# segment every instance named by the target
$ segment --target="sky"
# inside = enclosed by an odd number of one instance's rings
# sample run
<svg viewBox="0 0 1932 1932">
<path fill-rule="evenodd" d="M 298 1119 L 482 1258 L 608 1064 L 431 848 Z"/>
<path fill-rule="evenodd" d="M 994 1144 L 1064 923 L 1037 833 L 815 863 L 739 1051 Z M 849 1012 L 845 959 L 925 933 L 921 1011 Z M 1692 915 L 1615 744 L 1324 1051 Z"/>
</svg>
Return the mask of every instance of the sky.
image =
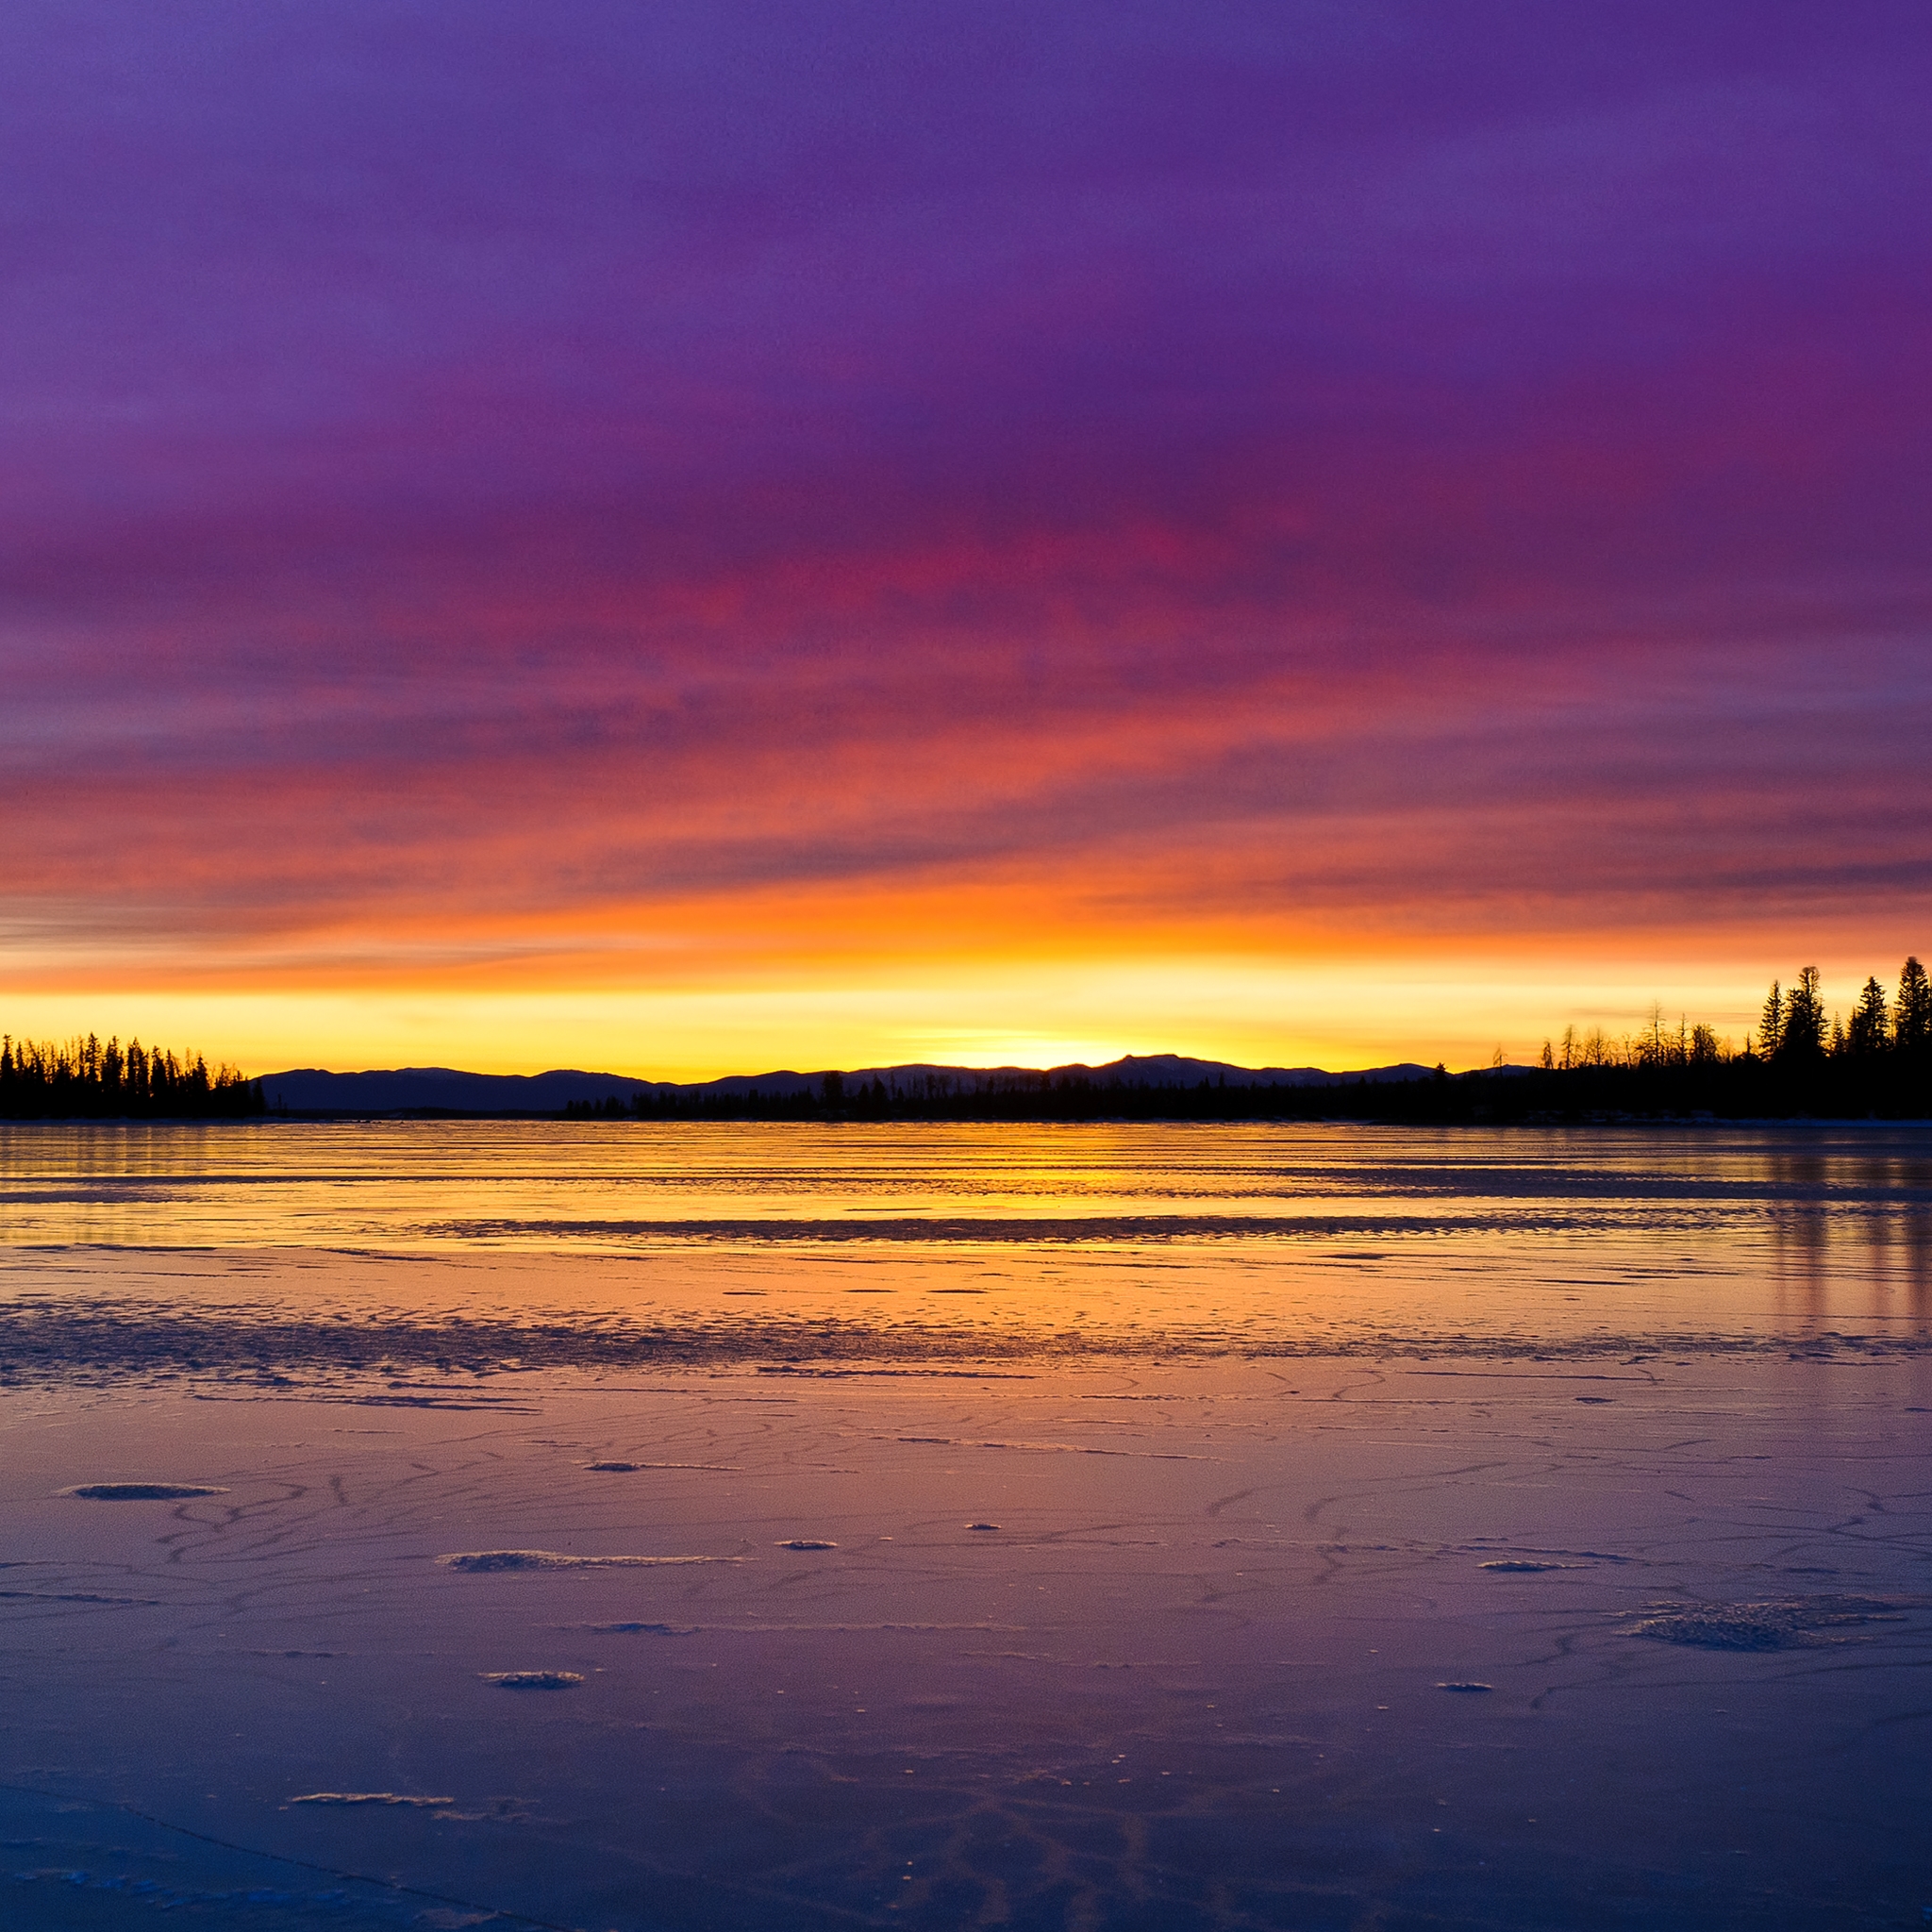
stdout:
<svg viewBox="0 0 1932 1932">
<path fill-rule="evenodd" d="M 1770 980 L 1816 961 L 1834 1006 L 1932 939 L 1932 15 L 1920 0 L 1445 4 L 611 0 L 8 0 L 0 57 L 0 1026 L 158 1036 L 247 1066 L 587 1066 L 661 1077 L 909 1059 L 1038 1062 L 1171 1050 L 1272 1065 L 1525 1058 L 1566 1024 L 1636 1027 L 1654 999 L 1742 1037 Z"/>
</svg>

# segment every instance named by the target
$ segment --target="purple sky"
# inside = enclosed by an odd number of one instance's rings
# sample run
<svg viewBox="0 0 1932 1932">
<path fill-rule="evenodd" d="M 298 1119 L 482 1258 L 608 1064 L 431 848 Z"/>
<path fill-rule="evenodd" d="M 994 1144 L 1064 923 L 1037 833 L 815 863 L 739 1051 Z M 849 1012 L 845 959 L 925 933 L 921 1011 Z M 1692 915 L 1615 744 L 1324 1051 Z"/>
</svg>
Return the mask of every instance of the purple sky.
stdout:
<svg viewBox="0 0 1932 1932">
<path fill-rule="evenodd" d="M 850 943 L 913 962 L 1168 957 L 1187 933 L 1258 959 L 1492 940 L 1566 958 L 1612 943 L 1658 962 L 1731 933 L 1771 970 L 1866 949 L 1880 971 L 1932 941 L 1932 10 L 1915 5 L 1004 6 L 63 5 L 14 0 L 0 25 L 0 499 L 2 892 L 13 990 L 282 987 L 651 981 L 664 944 L 697 963 L 756 949 L 776 982 Z M 1187 1046 L 1148 1011 L 1115 1027 L 1122 1043 Z"/>
</svg>

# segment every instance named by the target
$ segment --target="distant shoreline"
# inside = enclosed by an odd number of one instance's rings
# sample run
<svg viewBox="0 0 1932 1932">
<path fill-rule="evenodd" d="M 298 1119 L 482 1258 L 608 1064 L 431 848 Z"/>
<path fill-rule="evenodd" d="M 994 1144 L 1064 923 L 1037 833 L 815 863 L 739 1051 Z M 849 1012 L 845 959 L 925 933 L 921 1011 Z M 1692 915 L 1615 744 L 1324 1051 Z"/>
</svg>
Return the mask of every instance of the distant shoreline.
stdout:
<svg viewBox="0 0 1932 1932">
<path fill-rule="evenodd" d="M 1409 1064 L 1337 1076 L 1313 1069 L 1257 1071 L 1166 1057 L 1043 1071 L 910 1068 L 739 1078 L 680 1089 L 576 1074 L 533 1076 L 529 1086 L 568 1081 L 580 1088 L 558 1107 L 459 1104 L 503 1094 L 491 1076 L 418 1074 L 310 1076 L 330 1105 L 293 1105 L 292 1076 L 268 1076 L 261 1084 L 271 1109 L 319 1117 L 558 1117 L 575 1121 L 1053 1124 L 1342 1122 L 1396 1125 L 1613 1125 L 1732 1122 L 1907 1121 L 1932 1118 L 1932 1054 L 1760 1058 L 1748 1055 L 1554 1067 L 1497 1067 L 1454 1074 Z"/>
<path fill-rule="evenodd" d="M 683 1084 L 570 1069 L 531 1075 L 476 1074 L 434 1066 L 340 1074 L 311 1067 L 250 1079 L 236 1071 L 89 1038 L 65 1048 L 8 1042 L 0 1054 L 0 1118 L 14 1120 L 468 1120 L 909 1124 L 1354 1123 L 1393 1125 L 1604 1125 L 1922 1121 L 1932 1117 L 1932 1040 L 1900 1025 L 1896 1037 L 1790 1034 L 1772 1051 L 1731 1053 L 1708 1040 L 1708 1028 L 1662 1030 L 1615 1048 L 1566 1037 L 1560 1062 L 1546 1046 L 1541 1066 L 1499 1065 L 1456 1074 L 1409 1061 L 1339 1074 L 1317 1067 L 1255 1069 L 1174 1055 L 1128 1056 L 1102 1066 L 974 1068 L 924 1064 L 801 1073 L 790 1070 Z"/>
</svg>

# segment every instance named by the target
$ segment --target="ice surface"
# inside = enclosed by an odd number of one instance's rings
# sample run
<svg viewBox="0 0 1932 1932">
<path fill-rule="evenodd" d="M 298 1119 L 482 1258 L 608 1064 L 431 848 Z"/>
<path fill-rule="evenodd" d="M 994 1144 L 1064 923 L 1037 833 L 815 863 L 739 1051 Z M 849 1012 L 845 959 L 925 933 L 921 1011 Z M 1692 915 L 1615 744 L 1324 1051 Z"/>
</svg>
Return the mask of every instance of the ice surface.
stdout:
<svg viewBox="0 0 1932 1932">
<path fill-rule="evenodd" d="M 745 1560 L 741 1557 L 686 1555 L 658 1556 L 577 1556 L 540 1550 L 503 1550 L 438 1556 L 437 1562 L 460 1572 L 480 1573 L 671 1567 Z M 792 1545 L 796 1547 L 826 1547 L 830 1545 Z"/>
<path fill-rule="evenodd" d="M 1633 1634 L 1675 1643 L 1716 1649 L 1759 1651 L 1827 1641 L 1820 1633 L 1865 1624 L 1878 1619 L 1896 1620 L 1901 1614 L 1896 1602 L 1842 1595 L 1821 1595 L 1732 1604 L 1660 1605 L 1630 1624 Z"/>
<path fill-rule="evenodd" d="M 15 1246 L 0 1255 L 0 1924 L 9 1927 L 543 1925 L 603 1932 L 829 1932 L 832 1927 L 1455 1926 L 1619 1932 L 1910 1924 L 1932 1900 L 1932 1728 L 1915 1717 L 1932 1648 L 1932 1171 L 1924 1134 L 1359 1136 L 1319 1130 L 911 1137 L 744 1131 L 676 1141 L 595 1130 L 0 1133 Z M 772 1234 L 833 1210 L 840 1223 L 931 1218 L 924 1239 Z M 81 1508 L 69 1492 L 121 1478 L 215 1494 Z M 957 1231 L 976 1216 L 1053 1223 L 1040 1241 Z M 1185 1216 L 1244 1219 L 1247 1231 L 1175 1232 Z"/>
<path fill-rule="evenodd" d="M 453 1806 L 456 1800 L 447 1796 L 421 1796 L 384 1791 L 354 1792 L 318 1791 L 291 1797 L 288 1802 L 293 1805 L 311 1805 L 343 1807 L 377 1806 L 428 1808 L 432 1809 Z"/>
<path fill-rule="evenodd" d="M 126 1501 L 179 1500 L 225 1494 L 228 1491 L 218 1486 L 151 1482 L 97 1482 L 72 1486 L 62 1491 L 61 1494 L 88 1500 Z"/>
</svg>

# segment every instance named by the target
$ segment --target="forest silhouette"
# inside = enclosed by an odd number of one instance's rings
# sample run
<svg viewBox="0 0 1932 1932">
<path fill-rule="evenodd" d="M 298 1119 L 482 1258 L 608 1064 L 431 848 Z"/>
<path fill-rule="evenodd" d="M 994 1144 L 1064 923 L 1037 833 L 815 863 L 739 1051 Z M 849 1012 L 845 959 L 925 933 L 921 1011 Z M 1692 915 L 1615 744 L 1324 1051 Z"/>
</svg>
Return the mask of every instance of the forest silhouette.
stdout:
<svg viewBox="0 0 1932 1932">
<path fill-rule="evenodd" d="M 1803 967 L 1789 986 L 1773 981 L 1755 1033 L 1737 1045 L 1704 1022 L 1671 1021 L 1655 1006 L 1641 1029 L 1612 1037 L 1598 1026 L 1544 1042 L 1537 1066 L 1503 1064 L 1452 1076 L 1442 1066 L 1416 1080 L 1348 1078 L 1297 1085 L 1216 1076 L 1191 1085 L 1135 1081 L 1077 1069 L 866 1081 L 831 1072 L 808 1091 L 682 1094 L 658 1089 L 571 1103 L 562 1114 L 575 1119 L 968 1120 L 1364 1120 L 1422 1123 L 1596 1122 L 1642 1119 L 1932 1118 L 1932 980 L 1915 955 L 1905 961 L 1894 991 L 1869 976 L 1848 1016 L 1827 1013 L 1816 966 Z M 0 1119 L 240 1119 L 265 1115 L 261 1085 L 232 1067 L 91 1035 L 62 1044 L 0 1038 Z"/>
<path fill-rule="evenodd" d="M 179 1057 L 162 1048 L 145 1048 L 135 1039 L 124 1048 L 115 1037 L 104 1042 L 92 1034 L 65 1042 L 39 1042 L 0 1035 L 0 1118 L 233 1118 L 262 1114 L 265 1107 L 259 1085 L 225 1064 L 210 1070 L 201 1054 Z"/>
<path fill-rule="evenodd" d="M 1848 1021 L 1826 1014 L 1817 967 L 1803 967 L 1788 991 L 1774 981 L 1757 1032 L 1736 1044 L 1704 1022 L 1670 1021 L 1657 1006 L 1640 1030 L 1612 1037 L 1598 1026 L 1544 1042 L 1538 1066 L 1507 1066 L 1500 1047 L 1492 1067 L 1453 1076 L 1443 1067 L 1414 1080 L 1348 1078 L 1307 1084 L 1241 1082 L 1224 1075 L 1185 1087 L 1097 1076 L 1079 1069 L 893 1083 L 876 1076 L 863 1083 L 830 1073 L 812 1092 L 685 1096 L 648 1091 L 572 1105 L 565 1113 L 579 1118 L 684 1118 L 916 1120 L 1356 1120 L 1424 1124 L 1604 1121 L 1695 1118 L 1932 1118 L 1932 982 L 1915 955 L 1904 961 L 1895 996 L 1869 976 Z"/>
</svg>

